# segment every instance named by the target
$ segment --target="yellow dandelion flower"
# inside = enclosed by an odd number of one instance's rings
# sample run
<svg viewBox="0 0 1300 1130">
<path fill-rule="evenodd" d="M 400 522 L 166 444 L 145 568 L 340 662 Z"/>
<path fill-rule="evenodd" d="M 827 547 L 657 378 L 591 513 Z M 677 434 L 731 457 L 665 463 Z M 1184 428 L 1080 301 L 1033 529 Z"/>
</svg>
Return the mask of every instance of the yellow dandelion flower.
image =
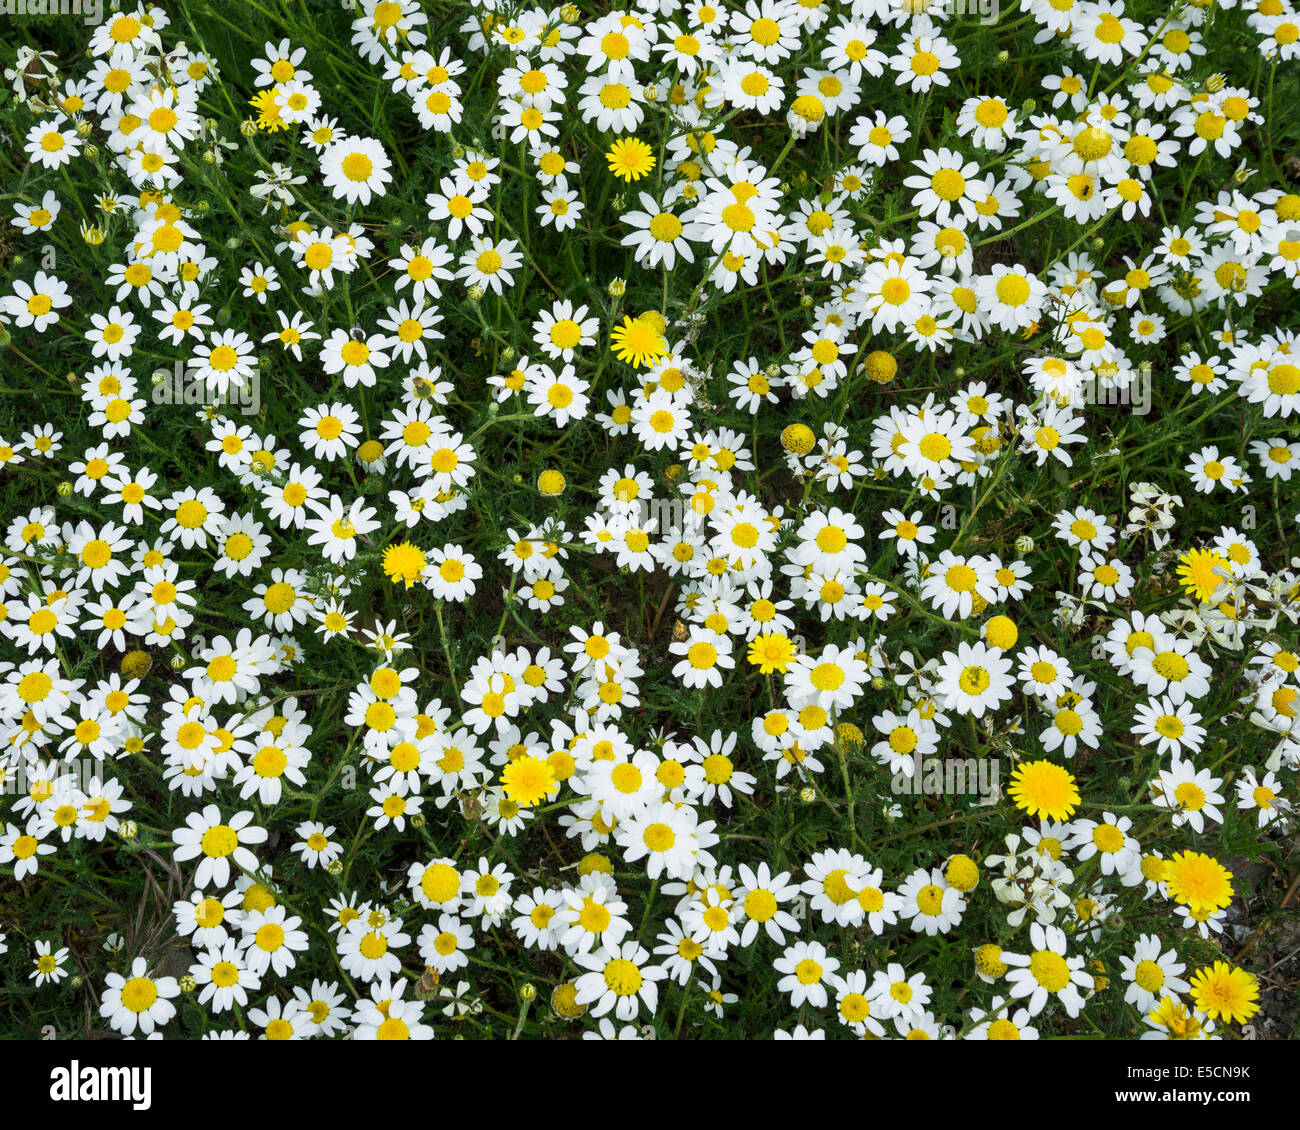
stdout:
<svg viewBox="0 0 1300 1130">
<path fill-rule="evenodd" d="M 267 90 L 261 91 L 250 99 L 250 104 L 257 110 L 256 129 L 268 132 L 274 132 L 287 129 L 289 125 L 281 117 L 280 107 L 277 103 L 277 87 Z"/>
<path fill-rule="evenodd" d="M 1081 800 L 1074 777 L 1064 768 L 1046 760 L 1021 763 L 1013 772 L 1009 793 L 1016 806 L 1030 815 L 1057 821 L 1070 819 Z"/>
<path fill-rule="evenodd" d="M 753 665 L 758 666 L 761 674 L 784 673 L 793 661 L 797 650 L 793 642 L 783 633 L 764 633 L 755 637 L 749 646 L 747 656 L 749 662 Z"/>
<path fill-rule="evenodd" d="M 1202 603 L 1209 603 L 1218 589 L 1225 584 L 1229 563 L 1227 559 L 1214 551 L 1194 549 L 1179 557 L 1179 565 L 1176 572 L 1182 587 Z"/>
<path fill-rule="evenodd" d="M 392 583 L 403 582 L 407 588 L 412 587 L 422 574 L 426 566 L 426 554 L 411 542 L 403 542 L 388 547 L 384 552 L 381 564 L 384 573 Z"/>
<path fill-rule="evenodd" d="M 625 315 L 623 323 L 611 332 L 610 343 L 618 359 L 634 367 L 648 366 L 667 353 L 667 346 L 662 334 L 651 323 Z"/>
<path fill-rule="evenodd" d="M 524 807 L 531 807 L 557 791 L 559 787 L 554 768 L 548 761 L 525 754 L 517 757 L 506 765 L 501 775 L 500 782 L 507 798 Z"/>
<path fill-rule="evenodd" d="M 641 179 L 646 176 L 654 169 L 656 161 L 650 147 L 646 142 L 634 137 L 617 138 L 606 154 L 609 169 L 615 176 L 629 182 Z"/>
<path fill-rule="evenodd" d="M 1154 1026 L 1165 1029 L 1169 1040 L 1188 1040 L 1205 1038 L 1205 1031 L 1202 1022 L 1194 1013 L 1190 1013 L 1184 1004 L 1175 997 L 1165 996 L 1148 1015 L 1149 1022 Z"/>
<path fill-rule="evenodd" d="M 1167 862 L 1165 876 L 1170 897 L 1177 902 L 1187 905 L 1195 915 L 1205 910 L 1211 913 L 1230 905 L 1234 894 L 1229 872 L 1214 857 L 1193 851 L 1176 852 Z"/>
<path fill-rule="evenodd" d="M 1247 971 L 1234 967 L 1223 961 L 1215 961 L 1213 965 L 1199 969 L 1190 981 L 1190 991 L 1198 1009 L 1212 1019 L 1224 1018 L 1230 1022 L 1243 1023 L 1259 1011 L 1257 979 Z"/>
</svg>

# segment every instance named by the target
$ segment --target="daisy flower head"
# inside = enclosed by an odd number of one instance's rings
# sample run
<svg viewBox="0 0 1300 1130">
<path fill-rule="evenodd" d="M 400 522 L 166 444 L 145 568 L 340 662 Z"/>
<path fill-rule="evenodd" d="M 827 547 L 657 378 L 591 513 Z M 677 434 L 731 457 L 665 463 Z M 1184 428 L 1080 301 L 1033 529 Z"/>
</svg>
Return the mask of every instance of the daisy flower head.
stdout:
<svg viewBox="0 0 1300 1130">
<path fill-rule="evenodd" d="M 320 157 L 320 163 L 323 185 L 330 189 L 335 198 L 353 204 L 369 205 L 374 196 L 383 196 L 387 190 L 386 186 L 392 180 L 391 161 L 380 142 L 373 138 L 356 136 L 342 139 L 326 146 Z"/>
<path fill-rule="evenodd" d="M 828 643 L 818 656 L 800 655 L 786 673 L 786 689 L 792 703 L 802 706 L 812 703 L 826 710 L 837 709 L 842 711 L 850 708 L 861 693 L 868 678 L 867 664 L 853 650 Z"/>
<path fill-rule="evenodd" d="M 694 809 L 689 806 L 678 807 L 670 802 L 663 802 L 649 806 L 631 816 L 616 829 L 616 838 L 623 849 L 625 862 L 636 863 L 644 859 L 648 877 L 655 879 L 663 875 L 676 879 L 687 879 L 696 867 L 712 864 L 713 856 L 706 850 L 718 842 L 713 823 L 700 821 Z"/>
<path fill-rule="evenodd" d="M 81 150 L 82 140 L 75 130 L 59 128 L 52 123 L 37 122 L 27 133 L 25 150 L 31 162 L 48 169 L 59 169 L 69 164 Z"/>
<path fill-rule="evenodd" d="M 833 987 L 832 978 L 840 966 L 840 961 L 829 954 L 821 943 L 799 941 L 786 949 L 773 963 L 773 969 L 782 976 L 777 985 L 777 991 L 789 994 L 790 1006 L 795 1009 L 806 1003 L 815 1008 L 825 1007 L 828 1001 L 828 986 Z"/>
<path fill-rule="evenodd" d="M 1151 787 L 1153 803 L 1172 810 L 1172 821 L 1175 827 L 1188 824 L 1199 834 L 1204 832 L 1206 818 L 1218 824 L 1224 819 L 1218 806 L 1225 800 L 1218 790 L 1222 783 L 1208 768 L 1199 770 L 1189 761 L 1175 758 L 1169 770 L 1161 770 Z"/>
<path fill-rule="evenodd" d="M 1190 985 L 1180 976 L 1187 966 L 1177 960 L 1177 951 L 1171 948 L 1162 953 L 1163 945 L 1156 934 L 1144 934 L 1138 940 L 1131 956 L 1120 957 L 1122 975 L 1128 983 L 1124 1000 L 1145 1013 L 1156 1007 L 1163 995 L 1187 993 Z"/>
<path fill-rule="evenodd" d="M 131 964 L 128 977 L 112 971 L 107 975 L 100 1005 L 100 1014 L 114 1030 L 126 1036 L 132 1036 L 137 1030 L 147 1037 L 170 1022 L 176 1013 L 176 1007 L 172 1002 L 181 992 L 175 977 L 158 977 L 150 975 L 147 960 L 143 957 L 136 957 Z"/>
<path fill-rule="evenodd" d="M 643 1006 L 652 1016 L 658 1004 L 658 983 L 668 975 L 662 966 L 649 964 L 650 953 L 636 941 L 627 941 L 586 954 L 576 955 L 574 959 L 586 972 L 576 979 L 576 1004 L 590 1006 L 592 1017 L 600 1017 L 612 1011 L 619 1021 L 633 1021 Z"/>
<path fill-rule="evenodd" d="M 1067 940 L 1062 928 L 1034 923 L 1030 926 L 1030 941 L 1034 951 L 1029 956 L 1003 952 L 1002 959 L 1011 968 L 1006 977 L 1013 999 L 1028 998 L 1026 1005 L 1031 1017 L 1040 1014 L 1051 997 L 1056 997 L 1070 1018 L 1078 1016 L 1086 999 L 1081 991 L 1091 991 L 1094 986 L 1093 976 L 1084 970 L 1084 958 L 1080 955 L 1067 955 Z"/>
<path fill-rule="evenodd" d="M 479 287 L 499 295 L 503 293 L 503 287 L 514 287 L 514 272 L 523 264 L 523 256 L 516 251 L 518 244 L 510 239 L 496 241 L 484 236 L 473 238 L 470 248 L 461 255 L 460 266 L 454 276 L 464 281 L 467 288 Z"/>
<path fill-rule="evenodd" d="M 930 936 L 951 931 L 959 922 L 966 907 L 965 895 L 947 882 L 942 869 L 936 868 L 928 872 L 923 867 L 909 875 L 900 886 L 898 896 L 901 902 L 898 914 L 908 920 L 913 931 Z"/>
<path fill-rule="evenodd" d="M 9 223 L 18 228 L 21 234 L 28 235 L 51 229 L 59 214 L 62 206 L 54 190 L 50 189 L 44 193 L 39 203 L 31 205 L 18 200 L 13 204 L 14 217 Z"/>
<path fill-rule="evenodd" d="M 946 72 L 959 66 L 958 52 L 944 37 L 930 34 L 928 27 L 923 33 L 905 36 L 896 53 L 888 58 L 888 66 L 897 72 L 895 85 L 909 88 L 913 94 L 923 94 L 936 86 L 947 87 L 951 80 Z"/>
<path fill-rule="evenodd" d="M 1290 823 L 1289 815 L 1294 805 L 1290 800 L 1279 795 L 1283 786 L 1273 772 L 1267 772 L 1261 777 L 1253 767 L 1248 767 L 1236 785 L 1238 795 L 1237 804 L 1238 809 L 1248 813 L 1254 811 L 1257 815 L 1257 826 L 1263 828 L 1277 821 L 1280 827 L 1287 827 Z"/>
<path fill-rule="evenodd" d="M 945 707 L 980 717 L 986 712 L 997 710 L 1001 702 L 1011 699 L 1014 682 L 1011 674 L 1012 658 L 982 642 L 971 643 L 961 642 L 956 652 L 943 652 L 937 672 L 936 694 L 942 698 Z"/>
<path fill-rule="evenodd" d="M 257 858 L 247 845 L 260 844 L 267 839 L 268 831 L 251 823 L 255 815 L 250 811 L 239 812 L 226 821 L 215 804 L 209 804 L 201 811 L 188 814 L 185 825 L 173 831 L 173 838 L 177 845 L 174 858 L 182 862 L 201 856 L 193 877 L 194 886 L 201 888 L 206 887 L 224 888 L 231 882 L 231 860 L 245 871 L 257 871 Z"/>
</svg>

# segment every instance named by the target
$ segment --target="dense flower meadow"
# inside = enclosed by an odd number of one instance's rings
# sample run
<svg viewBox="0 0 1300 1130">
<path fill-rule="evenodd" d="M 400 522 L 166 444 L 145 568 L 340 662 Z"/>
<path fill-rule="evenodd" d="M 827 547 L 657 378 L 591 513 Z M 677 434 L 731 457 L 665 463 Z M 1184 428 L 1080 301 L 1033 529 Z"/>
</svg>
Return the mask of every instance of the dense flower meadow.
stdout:
<svg viewBox="0 0 1300 1130">
<path fill-rule="evenodd" d="M 0 45 L 0 962 L 9 1037 L 352 1039 L 507 1038 L 1230 1039 L 1284 1035 L 1263 1006 L 1286 975 L 1254 942 L 1296 893 L 1247 889 L 1245 875 L 1293 870 L 1300 699 L 1300 184 L 1300 18 L 1290 0 L 985 0 L 635 0 L 538 7 L 503 0 L 171 1 L 9 21 Z"/>
</svg>

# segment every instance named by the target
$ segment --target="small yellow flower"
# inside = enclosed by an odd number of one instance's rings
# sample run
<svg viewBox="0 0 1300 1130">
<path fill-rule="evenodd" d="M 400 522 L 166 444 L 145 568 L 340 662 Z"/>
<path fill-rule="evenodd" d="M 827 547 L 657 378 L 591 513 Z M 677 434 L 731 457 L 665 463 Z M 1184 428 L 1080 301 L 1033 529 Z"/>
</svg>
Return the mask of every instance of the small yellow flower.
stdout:
<svg viewBox="0 0 1300 1130">
<path fill-rule="evenodd" d="M 860 751 L 864 743 L 864 737 L 860 728 L 850 722 L 840 722 L 836 729 L 837 742 L 840 748 L 850 753 L 856 753 Z"/>
<path fill-rule="evenodd" d="M 1030 815 L 1052 820 L 1067 820 L 1072 816 L 1081 799 L 1073 776 L 1064 768 L 1046 760 L 1021 763 L 1013 772 L 1009 793 L 1016 806 Z"/>
<path fill-rule="evenodd" d="M 1194 549 L 1179 557 L 1177 573 L 1181 585 L 1189 595 L 1193 595 L 1202 603 L 1210 602 L 1216 591 L 1225 584 L 1229 563 L 1226 558 L 1213 551 Z"/>
<path fill-rule="evenodd" d="M 1190 991 L 1198 1009 L 1214 1020 L 1221 1017 L 1231 1022 L 1241 1023 L 1247 1021 L 1259 1010 L 1258 997 L 1259 993 L 1257 979 L 1247 971 L 1233 967 L 1226 962 L 1216 961 L 1213 965 L 1199 969 L 1190 981 Z"/>
<path fill-rule="evenodd" d="M 1018 629 L 1015 623 L 1008 617 L 999 615 L 991 618 L 984 626 L 984 638 L 989 645 L 1003 651 L 1007 651 L 1014 647 L 1018 639 Z"/>
<path fill-rule="evenodd" d="M 750 663 L 759 667 L 760 674 L 784 673 L 793 661 L 796 654 L 796 648 L 793 642 L 783 633 L 764 633 L 755 637 L 749 646 L 747 657 Z"/>
<path fill-rule="evenodd" d="M 1009 967 L 1002 959 L 1002 949 L 994 943 L 986 943 L 975 949 L 975 962 L 977 970 L 980 974 L 990 978 L 997 978 L 1005 975 Z"/>
<path fill-rule="evenodd" d="M 1213 857 L 1194 851 L 1176 852 L 1167 862 L 1165 877 L 1170 898 L 1188 906 L 1194 915 L 1202 911 L 1213 913 L 1228 906 L 1231 902 L 1234 894 L 1229 872 Z"/>
<path fill-rule="evenodd" d="M 611 333 L 610 342 L 618 359 L 634 367 L 648 366 L 667 353 L 667 345 L 661 332 L 652 324 L 639 318 L 625 317 L 622 325 L 615 328 Z"/>
<path fill-rule="evenodd" d="M 256 127 L 263 131 L 272 132 L 287 129 L 289 125 L 281 117 L 277 94 L 278 87 L 267 90 L 261 91 L 250 100 L 250 104 L 259 112 L 256 121 Z"/>
<path fill-rule="evenodd" d="M 1149 1021 L 1155 1026 L 1165 1029 L 1169 1040 L 1192 1040 L 1205 1038 L 1204 1026 L 1197 1016 L 1189 1012 L 1184 1004 L 1176 998 L 1166 995 L 1148 1015 Z"/>
<path fill-rule="evenodd" d="M 878 350 L 868 354 L 864 362 L 864 369 L 871 380 L 880 384 L 886 384 L 892 381 L 898 372 L 898 364 L 894 357 L 886 351 Z"/>
<path fill-rule="evenodd" d="M 420 548 L 409 542 L 404 542 L 388 547 L 384 552 L 381 564 L 384 574 L 395 584 L 402 581 L 409 590 L 421 576 L 426 566 L 426 555 Z"/>
<path fill-rule="evenodd" d="M 560 789 L 553 766 L 547 761 L 524 754 L 509 762 L 503 770 L 500 781 L 506 797 L 523 807 L 531 807 Z"/>
<path fill-rule="evenodd" d="M 575 982 L 567 982 L 557 986 L 552 992 L 551 999 L 551 1006 L 558 1016 L 564 1019 L 569 1020 L 582 1016 L 587 1010 L 587 1005 L 578 1003 L 577 998 L 577 988 Z"/>
<path fill-rule="evenodd" d="M 646 142 L 634 137 L 617 138 L 606 154 L 609 169 L 617 177 L 629 182 L 641 179 L 646 176 L 654 169 L 656 161 L 650 147 Z"/>
</svg>

